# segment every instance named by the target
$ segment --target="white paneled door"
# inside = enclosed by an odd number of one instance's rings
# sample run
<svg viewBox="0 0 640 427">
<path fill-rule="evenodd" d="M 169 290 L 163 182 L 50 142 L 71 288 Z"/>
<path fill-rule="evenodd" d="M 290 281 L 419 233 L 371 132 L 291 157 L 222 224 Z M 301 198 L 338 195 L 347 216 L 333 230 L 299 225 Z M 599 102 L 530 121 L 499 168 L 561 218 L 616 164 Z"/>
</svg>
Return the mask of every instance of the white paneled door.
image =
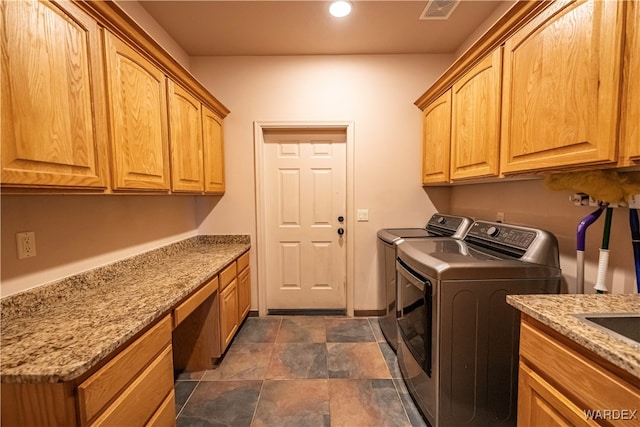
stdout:
<svg viewBox="0 0 640 427">
<path fill-rule="evenodd" d="M 346 309 L 345 281 L 346 277 L 346 129 L 264 129 L 265 213 L 267 310 L 290 309 Z"/>
</svg>

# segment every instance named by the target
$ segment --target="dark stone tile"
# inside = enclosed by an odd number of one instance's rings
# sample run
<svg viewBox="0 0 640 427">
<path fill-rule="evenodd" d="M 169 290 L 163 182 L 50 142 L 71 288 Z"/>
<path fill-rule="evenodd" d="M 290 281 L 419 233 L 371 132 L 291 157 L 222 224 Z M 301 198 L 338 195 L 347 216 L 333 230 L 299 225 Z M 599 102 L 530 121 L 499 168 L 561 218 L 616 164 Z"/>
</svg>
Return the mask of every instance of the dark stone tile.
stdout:
<svg viewBox="0 0 640 427">
<path fill-rule="evenodd" d="M 339 319 L 327 318 L 326 321 L 327 327 L 326 331 L 327 335 L 327 342 L 374 342 L 376 341 L 370 324 L 369 323 L 368 319 Z"/>
<path fill-rule="evenodd" d="M 280 317 L 263 317 L 259 318 L 255 317 L 251 317 L 246 319 L 241 328 L 234 339 L 234 343 L 274 343 L 282 320 Z"/>
<path fill-rule="evenodd" d="M 239 427 L 250 426 L 257 403 L 263 381 L 201 381 L 195 389 L 177 419 L 177 427 L 198 426 L 214 426 L 218 427 L 229 426 Z"/>
<path fill-rule="evenodd" d="M 425 422 L 416 406 L 407 389 L 404 381 L 401 377 L 400 379 L 393 379 L 395 385 L 412 427 L 428 427 L 429 425 Z"/>
<path fill-rule="evenodd" d="M 275 344 L 266 343 L 244 343 L 234 342 L 228 350 L 220 365 L 215 369 L 206 371 L 201 380 L 260 380 L 264 379 L 267 372 Z"/>
<path fill-rule="evenodd" d="M 176 381 L 197 381 L 201 379 L 205 373 L 207 371 L 194 371 L 190 372 L 186 371 L 179 371 L 181 372 L 174 371 L 174 377 Z"/>
<path fill-rule="evenodd" d="M 326 342 L 326 325 L 325 318 L 320 316 L 296 316 L 292 317 L 287 317 L 283 318 L 276 340 L 277 343 L 286 343 L 305 342 L 322 343 Z"/>
<path fill-rule="evenodd" d="M 176 415 L 180 413 L 180 411 L 184 405 L 187 401 L 193 391 L 196 387 L 199 381 L 178 381 L 174 383 L 175 397 L 175 401 Z"/>
<path fill-rule="evenodd" d="M 386 342 L 386 339 L 379 324 L 379 318 L 375 317 L 368 318 L 369 321 L 376 340 L 376 341 L 381 342 Z"/>
<path fill-rule="evenodd" d="M 398 363 L 396 354 L 386 341 L 384 342 L 377 342 L 383 355 L 386 364 L 391 374 L 391 378 L 402 378 L 402 376 Z"/>
<path fill-rule="evenodd" d="M 355 380 L 350 379 L 330 379 L 329 384 L 330 405 L 332 426 L 375 426 L 408 427 L 410 424 L 392 380 L 388 379 Z"/>
<path fill-rule="evenodd" d="M 289 344 L 276 344 L 273 353 L 266 378 L 273 379 L 317 378 L 328 378 L 327 357 L 327 348 L 325 343 L 291 343 Z"/>
<path fill-rule="evenodd" d="M 355 378 L 362 379 L 385 378 L 391 378 L 390 372 L 386 365 L 377 342 L 371 343 L 327 343 L 327 362 L 329 373 L 329 378 Z"/>
<path fill-rule="evenodd" d="M 327 427 L 331 426 L 331 421 L 329 407 L 329 391 L 326 379 L 317 379 L 313 380 L 266 380 L 262 390 L 252 427 L 271 427 L 275 426 L 282 427 L 323 426 Z"/>
</svg>

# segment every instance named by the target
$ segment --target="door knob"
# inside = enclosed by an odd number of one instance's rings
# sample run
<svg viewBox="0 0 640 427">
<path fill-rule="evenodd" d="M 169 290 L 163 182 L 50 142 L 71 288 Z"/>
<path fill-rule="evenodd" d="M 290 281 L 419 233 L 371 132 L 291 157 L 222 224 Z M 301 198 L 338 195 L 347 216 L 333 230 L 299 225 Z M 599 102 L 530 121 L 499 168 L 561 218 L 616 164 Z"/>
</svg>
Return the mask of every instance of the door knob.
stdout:
<svg viewBox="0 0 640 427">
<path fill-rule="evenodd" d="M 338 228 L 337 233 L 338 231 L 338 234 L 342 236 L 344 233 L 344 229 L 342 228 Z"/>
<path fill-rule="evenodd" d="M 338 218 L 337 218 L 340 223 L 344 222 L 344 217 L 342 216 L 338 216 Z"/>
</svg>

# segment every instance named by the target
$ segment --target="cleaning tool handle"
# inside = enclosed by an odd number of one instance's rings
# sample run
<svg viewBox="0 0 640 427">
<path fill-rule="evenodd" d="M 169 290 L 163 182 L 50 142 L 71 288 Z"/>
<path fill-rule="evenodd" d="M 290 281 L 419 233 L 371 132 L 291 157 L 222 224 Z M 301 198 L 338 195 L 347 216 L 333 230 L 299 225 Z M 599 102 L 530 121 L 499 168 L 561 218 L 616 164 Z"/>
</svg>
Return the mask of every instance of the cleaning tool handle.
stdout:
<svg viewBox="0 0 640 427">
<path fill-rule="evenodd" d="M 609 251 L 606 249 L 600 249 L 598 266 L 596 283 L 594 289 L 599 293 L 604 293 L 608 290 L 605 283 L 608 268 L 609 256 Z"/>
<path fill-rule="evenodd" d="M 609 247 L 610 233 L 612 218 L 613 208 L 607 207 L 605 217 L 602 245 L 602 249 L 608 249 Z"/>
<path fill-rule="evenodd" d="M 577 231 L 577 251 L 585 251 L 586 233 L 587 229 L 592 223 L 596 221 L 605 209 L 607 205 L 600 205 L 599 209 L 588 215 L 578 224 Z"/>
<path fill-rule="evenodd" d="M 576 286 L 576 294 L 580 294 L 584 293 L 584 251 L 577 251 L 577 263 Z"/>
</svg>

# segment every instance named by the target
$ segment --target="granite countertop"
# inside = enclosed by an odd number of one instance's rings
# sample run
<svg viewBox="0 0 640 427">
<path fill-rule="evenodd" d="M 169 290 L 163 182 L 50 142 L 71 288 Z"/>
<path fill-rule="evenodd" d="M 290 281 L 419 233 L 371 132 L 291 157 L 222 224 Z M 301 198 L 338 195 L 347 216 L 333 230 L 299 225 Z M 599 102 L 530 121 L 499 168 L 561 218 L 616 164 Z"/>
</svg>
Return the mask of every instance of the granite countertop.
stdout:
<svg viewBox="0 0 640 427">
<path fill-rule="evenodd" d="M 82 375 L 131 338 L 164 315 L 194 290 L 214 276 L 250 247 L 249 235 L 230 235 L 226 236 L 198 236 L 15 295 L 1 299 L 1 330 L 0 369 L 2 382 L 55 382 L 72 380 Z"/>
<path fill-rule="evenodd" d="M 602 314 L 633 313 L 640 316 L 640 295 L 635 294 L 615 295 L 610 294 L 602 295 L 564 295 L 507 295 L 507 302 L 516 308 L 598 355 L 636 377 L 640 378 L 640 345 L 623 338 L 617 334 L 595 326 L 574 316 L 574 314 Z"/>
</svg>

